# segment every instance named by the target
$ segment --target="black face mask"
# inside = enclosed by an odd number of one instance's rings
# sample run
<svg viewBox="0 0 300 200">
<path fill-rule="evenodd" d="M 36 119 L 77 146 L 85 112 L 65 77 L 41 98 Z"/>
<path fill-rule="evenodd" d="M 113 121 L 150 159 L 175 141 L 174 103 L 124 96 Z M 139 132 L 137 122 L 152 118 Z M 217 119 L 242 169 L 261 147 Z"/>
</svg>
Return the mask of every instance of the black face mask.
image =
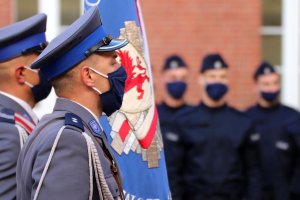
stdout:
<svg viewBox="0 0 300 200">
<path fill-rule="evenodd" d="M 120 67 L 120 68 L 113 72 L 108 74 L 107 76 L 103 74 L 92 68 L 91 69 L 96 73 L 108 79 L 110 84 L 110 90 L 104 93 L 100 92 L 98 89 L 94 88 L 100 95 L 102 106 L 103 111 L 108 117 L 116 111 L 120 109 L 122 104 L 124 92 L 125 83 L 127 76 L 126 72 L 124 69 L 124 67 Z"/>
<path fill-rule="evenodd" d="M 181 99 L 183 97 L 184 93 L 186 90 L 187 84 L 185 82 L 181 81 L 176 81 L 168 83 L 167 84 L 167 89 L 170 95 L 175 99 Z"/>
<path fill-rule="evenodd" d="M 261 91 L 261 95 L 263 99 L 269 102 L 273 102 L 278 99 L 279 93 L 280 95 L 280 90 L 279 90 L 275 92 L 265 92 Z"/>
<path fill-rule="evenodd" d="M 49 81 L 42 75 L 41 70 L 39 73 L 40 81 L 37 85 L 33 85 L 27 82 L 24 83 L 29 86 L 31 89 L 35 102 L 38 103 L 38 102 L 43 100 L 50 94 L 52 87 Z"/>
<path fill-rule="evenodd" d="M 220 100 L 227 92 L 228 90 L 228 86 L 226 84 L 220 83 L 211 83 L 206 85 L 206 89 L 208 96 L 212 99 L 216 101 Z"/>
</svg>

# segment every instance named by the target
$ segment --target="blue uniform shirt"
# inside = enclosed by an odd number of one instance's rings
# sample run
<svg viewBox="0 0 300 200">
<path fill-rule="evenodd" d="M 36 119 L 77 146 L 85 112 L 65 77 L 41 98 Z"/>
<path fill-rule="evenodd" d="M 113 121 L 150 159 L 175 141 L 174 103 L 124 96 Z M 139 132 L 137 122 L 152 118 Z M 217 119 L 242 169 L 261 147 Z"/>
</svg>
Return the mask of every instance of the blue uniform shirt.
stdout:
<svg viewBox="0 0 300 200">
<path fill-rule="evenodd" d="M 299 137 L 300 131 L 299 112 L 280 104 L 279 104 L 271 108 L 264 108 L 258 105 L 252 107 L 245 113 L 253 119 L 256 124 L 256 130 L 260 135 L 260 153 L 262 168 L 262 186 L 264 199 L 275 199 L 281 200 L 290 199 L 289 195 L 289 181 L 293 178 L 296 159 L 296 149 L 297 145 L 294 137 Z M 300 184 L 298 180 L 298 185 Z"/>
<path fill-rule="evenodd" d="M 193 199 L 197 200 L 218 199 L 238 200 L 246 198 L 249 199 L 260 199 L 260 191 L 259 186 L 260 178 L 258 166 L 258 160 L 257 145 L 258 139 L 255 134 L 251 120 L 238 111 L 226 105 L 216 108 L 210 108 L 201 103 L 200 105 L 182 112 L 180 117 L 176 119 L 177 123 L 176 130 L 181 131 L 182 137 L 181 141 L 183 146 L 181 154 L 183 154 L 181 162 L 182 177 L 182 181 L 180 185 L 182 192 L 182 199 Z"/>
<path fill-rule="evenodd" d="M 182 136 L 181 132 L 176 129 L 176 119 L 184 116 L 179 115 L 181 113 L 192 108 L 192 107 L 187 105 L 183 105 L 177 108 L 172 108 L 164 103 L 157 106 L 159 116 L 160 126 L 163 139 L 165 147 L 165 153 L 168 173 L 170 188 L 172 193 L 172 197 L 174 200 L 178 199 L 182 199 L 183 188 L 181 184 L 183 179 L 182 174 L 183 176 L 183 171 L 182 167 L 183 165 L 182 161 L 184 158 L 184 146 L 182 142 Z"/>
</svg>

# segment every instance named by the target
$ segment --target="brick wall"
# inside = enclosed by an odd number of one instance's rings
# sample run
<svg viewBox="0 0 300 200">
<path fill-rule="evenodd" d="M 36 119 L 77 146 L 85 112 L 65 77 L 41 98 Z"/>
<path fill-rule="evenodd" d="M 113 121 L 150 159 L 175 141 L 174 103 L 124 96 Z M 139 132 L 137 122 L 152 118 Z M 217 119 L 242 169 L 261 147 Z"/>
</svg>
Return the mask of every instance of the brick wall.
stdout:
<svg viewBox="0 0 300 200">
<path fill-rule="evenodd" d="M 0 27 L 4 26 L 11 23 L 12 21 L 13 23 L 13 0 L 1 0 L 0 3 Z"/>
<path fill-rule="evenodd" d="M 221 52 L 230 66 L 230 84 L 231 88 L 229 96 L 229 103 L 240 109 L 244 108 L 253 103 L 255 98 L 252 77 L 253 72 L 260 60 L 261 50 L 261 40 L 259 31 L 261 23 L 261 9 L 260 0 L 253 0 L 249 1 L 241 0 L 174 0 L 170 1 L 154 0 L 145 1 L 141 0 L 144 18 L 147 31 L 156 89 L 156 98 L 158 102 L 162 100 L 163 85 L 160 80 L 160 71 L 166 56 L 175 53 L 182 55 L 190 66 L 189 87 L 186 97 L 187 103 L 196 104 L 200 101 L 199 86 L 197 83 L 197 76 L 201 59 L 206 54 L 212 52 Z"/>
</svg>

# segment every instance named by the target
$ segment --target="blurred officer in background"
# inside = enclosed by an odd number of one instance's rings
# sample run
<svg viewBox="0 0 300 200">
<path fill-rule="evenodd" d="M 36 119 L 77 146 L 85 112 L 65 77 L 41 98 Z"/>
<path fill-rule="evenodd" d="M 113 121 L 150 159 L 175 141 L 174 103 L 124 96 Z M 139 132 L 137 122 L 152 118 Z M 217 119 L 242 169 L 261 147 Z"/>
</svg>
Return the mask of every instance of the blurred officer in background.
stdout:
<svg viewBox="0 0 300 200">
<path fill-rule="evenodd" d="M 128 40 L 117 40 L 106 34 L 101 22 L 98 7 L 91 7 L 88 11 L 71 25 L 61 34 L 53 40 L 31 66 L 34 69 L 39 69 L 51 82 L 58 97 L 53 112 L 42 119 L 29 138 L 21 152 L 17 167 L 17 198 L 22 200 L 33 199 L 47 200 L 60 199 L 84 200 L 89 199 L 123 199 L 122 187 L 118 168 L 107 143 L 106 138 L 98 121 L 103 111 L 120 109 L 113 102 L 122 103 L 125 81 L 127 76 L 125 71 L 116 60 L 117 56 L 115 50 L 121 48 L 127 44 Z"/>
<path fill-rule="evenodd" d="M 183 177 L 184 181 L 180 186 L 184 188 L 183 196 L 179 199 L 200 200 L 225 200 L 260 199 L 260 191 L 259 183 L 260 179 L 258 165 L 257 139 L 254 134 L 253 126 L 250 120 L 243 114 L 226 104 L 226 95 L 229 88 L 228 83 L 228 66 L 219 54 L 209 54 L 203 60 L 199 82 L 201 86 L 202 102 L 196 108 L 181 113 L 181 117 L 177 118 L 178 124 L 178 130 L 183 132 L 182 141 L 185 147 L 184 158 L 182 161 Z"/>
<path fill-rule="evenodd" d="M 16 166 L 20 150 L 28 136 L 39 120 L 32 109 L 37 103 L 48 96 L 51 90 L 51 85 L 40 75 L 37 70 L 33 70 L 28 67 L 45 47 L 47 43 L 45 35 L 46 23 L 47 18 L 45 14 L 40 14 L 0 29 L 0 199 L 10 200 L 16 198 Z"/>
<path fill-rule="evenodd" d="M 260 154 L 262 166 L 261 168 L 262 180 L 262 188 L 263 200 L 287 200 L 292 198 L 289 196 L 290 190 L 289 183 L 293 178 L 295 174 L 294 168 L 296 163 L 296 154 L 298 154 L 295 146 L 296 142 L 293 138 L 294 136 L 299 137 L 300 131 L 297 136 L 297 127 L 295 123 L 300 117 L 299 112 L 281 104 L 279 100 L 280 88 L 280 77 L 272 65 L 266 62 L 262 62 L 256 71 L 254 75 L 258 97 L 257 104 L 249 109 L 246 114 L 252 118 L 256 124 L 256 129 L 257 133 L 260 138 Z M 300 184 L 298 179 L 298 185 Z"/>
<path fill-rule="evenodd" d="M 184 155 L 184 146 L 181 141 L 182 140 L 180 132 L 175 128 L 176 118 L 180 118 L 179 113 L 186 109 L 190 107 L 185 104 L 183 97 L 187 87 L 186 81 L 188 72 L 186 64 L 182 58 L 176 55 L 172 55 L 166 59 L 163 69 L 163 80 L 167 90 L 167 93 L 164 94 L 163 102 L 157 106 L 158 110 L 161 130 L 164 141 L 166 158 L 168 173 L 169 181 L 172 193 L 172 197 L 173 195 L 175 200 L 177 196 L 181 196 L 182 190 L 182 168 L 183 164 L 182 162 Z"/>
</svg>

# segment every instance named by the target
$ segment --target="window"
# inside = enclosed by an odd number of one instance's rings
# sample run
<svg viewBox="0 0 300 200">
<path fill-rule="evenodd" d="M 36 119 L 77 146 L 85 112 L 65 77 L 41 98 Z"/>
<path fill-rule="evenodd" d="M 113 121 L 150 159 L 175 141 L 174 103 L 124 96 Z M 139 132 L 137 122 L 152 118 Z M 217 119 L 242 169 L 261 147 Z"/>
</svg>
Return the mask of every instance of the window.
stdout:
<svg viewBox="0 0 300 200">
<path fill-rule="evenodd" d="M 62 27 L 63 28 L 68 25 L 69 25 L 75 21 L 76 19 L 80 17 L 81 11 L 81 1 L 83 0 L 59 0 L 60 4 L 60 8 L 55 8 L 49 7 L 50 11 L 52 9 L 60 9 L 61 14 L 60 17 L 60 23 Z M 16 0 L 16 21 L 22 20 L 38 13 L 38 1 L 40 0 Z"/>
<path fill-rule="evenodd" d="M 64 26 L 70 25 L 72 23 L 78 18 L 80 17 L 81 11 L 81 1 L 83 0 L 61 0 L 61 25 Z"/>
<path fill-rule="evenodd" d="M 263 59 L 268 61 L 277 66 L 281 66 L 281 51 L 282 47 L 281 43 L 282 35 L 282 24 L 281 20 L 282 12 L 282 0 L 262 0 L 262 31 L 261 29 L 262 35 L 262 57 Z"/>
<path fill-rule="evenodd" d="M 15 1 L 16 9 L 16 20 L 14 21 L 19 21 L 29 17 L 38 13 L 38 0 L 17 0 Z"/>
</svg>

